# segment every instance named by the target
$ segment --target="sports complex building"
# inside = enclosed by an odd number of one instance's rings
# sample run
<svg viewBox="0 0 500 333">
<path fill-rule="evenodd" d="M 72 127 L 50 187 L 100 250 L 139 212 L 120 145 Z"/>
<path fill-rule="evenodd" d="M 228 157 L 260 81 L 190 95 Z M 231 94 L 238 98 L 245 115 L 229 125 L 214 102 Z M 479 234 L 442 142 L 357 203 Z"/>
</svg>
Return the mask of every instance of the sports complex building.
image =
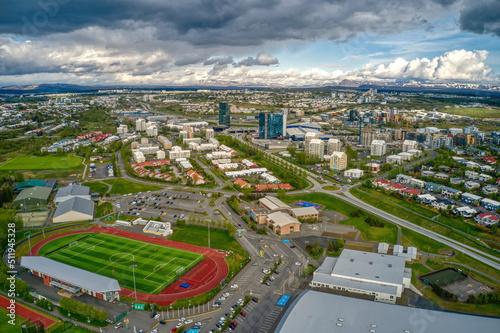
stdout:
<svg viewBox="0 0 500 333">
<path fill-rule="evenodd" d="M 21 266 L 25 267 L 34 275 L 41 277 L 45 285 L 51 286 L 57 289 L 65 291 L 72 295 L 88 294 L 95 297 L 111 302 L 114 300 L 119 300 L 119 292 L 121 289 L 117 280 L 61 263 L 51 259 L 39 256 L 25 256 L 21 258 Z"/>
<path fill-rule="evenodd" d="M 381 332 L 422 333 L 465 332 L 498 333 L 500 326 L 500 319 L 496 318 L 462 314 L 453 312 L 436 311 L 418 308 L 376 302 L 331 294 L 310 290 L 306 290 L 297 297 L 285 312 L 274 332 L 279 333 L 325 332 L 334 333 L 369 333 Z"/>
<path fill-rule="evenodd" d="M 405 258 L 402 257 L 344 249 L 338 258 L 331 257 L 327 257 L 323 263 L 314 273 L 313 278 L 310 284 L 311 287 L 328 288 L 344 291 L 374 296 L 375 301 L 390 303 L 395 303 L 397 298 L 401 297 L 402 292 L 406 288 L 410 288 L 411 282 L 411 269 L 405 267 Z"/>
</svg>

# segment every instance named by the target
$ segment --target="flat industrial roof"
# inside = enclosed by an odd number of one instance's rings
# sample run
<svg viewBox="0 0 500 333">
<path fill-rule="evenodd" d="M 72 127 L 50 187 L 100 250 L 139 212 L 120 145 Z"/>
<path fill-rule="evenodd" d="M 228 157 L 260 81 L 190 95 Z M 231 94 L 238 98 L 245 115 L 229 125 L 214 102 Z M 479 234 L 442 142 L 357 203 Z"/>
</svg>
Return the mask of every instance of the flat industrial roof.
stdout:
<svg viewBox="0 0 500 333">
<path fill-rule="evenodd" d="M 318 210 L 314 207 L 303 207 L 299 208 L 294 208 L 290 210 L 296 215 L 299 216 L 306 215 L 310 215 L 319 214 Z"/>
<path fill-rule="evenodd" d="M 281 212 L 275 212 L 270 214 L 266 217 L 270 220 L 274 222 L 273 223 L 281 227 L 290 224 L 296 223 L 300 223 L 297 219 L 285 213 Z"/>
<path fill-rule="evenodd" d="M 462 314 L 458 313 L 436 311 L 377 302 L 342 296 L 310 290 L 306 290 L 297 297 L 286 311 L 274 332 L 279 333 L 324 332 L 334 333 L 338 332 L 359 333 L 366 333 L 372 330 L 376 332 L 423 332 L 428 333 L 461 332 L 497 333 L 500 326 L 500 319 L 496 318 Z"/>
<path fill-rule="evenodd" d="M 45 257 L 37 256 L 23 256 L 21 259 L 21 266 L 30 269 L 59 280 L 69 283 L 78 287 L 96 292 L 102 293 L 110 291 L 120 291 L 121 289 L 117 280 L 74 267 Z"/>
<path fill-rule="evenodd" d="M 275 197 L 270 196 L 266 196 L 266 197 L 259 199 L 259 203 L 260 202 L 271 210 L 273 210 L 281 208 L 285 208 L 290 209 L 290 206 L 286 204 L 277 198 Z"/>
<path fill-rule="evenodd" d="M 336 276 L 358 280 L 362 279 L 374 281 L 381 283 L 402 284 L 405 265 L 405 259 L 400 257 L 390 255 L 344 249 L 338 258 L 327 257 L 324 262 L 318 270 L 321 271 L 323 267 L 330 270 L 332 276 Z"/>
</svg>

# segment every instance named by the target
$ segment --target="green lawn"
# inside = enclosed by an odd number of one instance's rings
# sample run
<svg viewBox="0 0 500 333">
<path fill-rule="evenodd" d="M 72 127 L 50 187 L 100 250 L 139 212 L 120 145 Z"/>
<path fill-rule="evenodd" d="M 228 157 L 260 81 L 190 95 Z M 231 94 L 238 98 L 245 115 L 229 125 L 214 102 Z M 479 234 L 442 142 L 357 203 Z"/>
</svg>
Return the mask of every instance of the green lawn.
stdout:
<svg viewBox="0 0 500 333">
<path fill-rule="evenodd" d="M 100 193 L 101 197 L 102 196 L 105 194 L 109 187 L 106 185 L 102 183 L 97 181 L 92 181 L 94 182 L 86 182 L 82 184 L 85 186 L 86 186 L 90 187 L 90 191 L 91 193 L 96 192 Z"/>
<path fill-rule="evenodd" d="M 113 206 L 111 203 L 107 202 L 98 202 L 96 206 L 96 210 L 95 217 L 98 218 L 108 214 L 113 213 Z"/>
<path fill-rule="evenodd" d="M 500 108 L 491 107 L 489 108 L 440 108 L 439 111 L 445 113 L 457 115 L 466 116 L 476 118 L 500 118 Z"/>
<path fill-rule="evenodd" d="M 65 236 L 48 243 L 41 248 L 40 254 L 57 261 L 101 275 L 117 279 L 122 287 L 133 289 L 133 282 L 132 269 L 128 267 L 133 264 L 138 265 L 135 269 L 136 286 L 138 291 L 153 294 L 158 293 L 181 276 L 205 257 L 196 253 L 166 247 L 112 235 L 96 233 L 84 233 L 84 234 Z M 70 247 L 65 247 L 50 253 L 52 251 L 87 235 L 90 236 L 79 241 Z"/>
<path fill-rule="evenodd" d="M 450 249 L 446 245 L 413 231 L 403 227 L 402 227 L 402 245 L 407 246 L 412 246 L 416 247 L 420 250 L 429 253 L 439 254 L 440 250 Z"/>
<path fill-rule="evenodd" d="M 231 236 L 227 230 L 223 230 L 212 228 L 210 228 L 210 247 L 216 249 L 234 252 L 234 261 L 232 256 L 227 256 L 226 261 L 230 269 L 230 274 L 236 270 L 248 257 L 247 253 L 236 240 L 235 238 Z M 172 240 L 200 246 L 208 247 L 208 228 L 201 226 L 184 226 L 174 231 L 173 235 L 168 238 Z"/>
<path fill-rule="evenodd" d="M 48 155 L 50 156 L 25 156 L 17 157 L 8 161 L 0 166 L 0 170 L 48 170 L 65 169 L 69 169 L 77 167 L 81 165 L 83 159 L 81 157 L 72 155 L 58 156 Z"/>
<path fill-rule="evenodd" d="M 115 194 L 124 195 L 131 193 L 135 193 L 151 191 L 156 191 L 162 189 L 162 187 L 153 185 L 149 185 L 140 183 L 132 182 L 127 180 L 121 179 L 110 179 L 102 181 L 113 186 L 109 194 L 111 195 Z"/>
<path fill-rule="evenodd" d="M 16 316 L 15 321 L 15 325 L 12 325 L 7 322 L 11 319 L 6 315 L 9 313 L 5 308 L 0 307 L 0 317 L 2 318 L 0 321 L 0 332 L 3 333 L 19 333 L 21 329 L 20 324 L 26 320 L 18 316 Z"/>
<path fill-rule="evenodd" d="M 348 217 L 348 219 L 337 223 L 339 224 L 352 225 L 362 233 L 363 237 L 366 241 L 382 242 L 386 242 L 394 244 L 397 242 L 397 230 L 396 226 L 377 217 L 376 218 L 382 221 L 385 227 L 383 228 L 370 227 L 364 220 L 368 215 L 353 218 L 349 216 L 351 212 L 358 210 L 358 208 L 347 203 L 330 195 L 322 193 L 311 193 L 309 194 L 293 195 L 285 197 L 283 201 L 289 204 L 302 200 L 319 204 L 325 206 L 325 210 L 334 210 Z"/>
</svg>

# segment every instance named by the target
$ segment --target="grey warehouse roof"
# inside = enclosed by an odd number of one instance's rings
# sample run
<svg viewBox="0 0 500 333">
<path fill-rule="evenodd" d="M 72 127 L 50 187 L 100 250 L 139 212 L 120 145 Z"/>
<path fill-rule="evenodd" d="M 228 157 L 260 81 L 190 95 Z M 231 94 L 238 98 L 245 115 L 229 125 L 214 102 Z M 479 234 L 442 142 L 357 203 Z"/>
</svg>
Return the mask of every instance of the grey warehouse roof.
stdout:
<svg viewBox="0 0 500 333">
<path fill-rule="evenodd" d="M 21 258 L 21 266 L 41 273 L 45 275 L 50 276 L 56 279 L 64 281 L 84 289 L 90 290 L 96 292 L 102 293 L 110 291 L 119 291 L 121 288 L 117 280 L 100 275 L 84 270 L 65 264 L 56 261 L 51 259 L 39 256 L 25 256 Z"/>
<path fill-rule="evenodd" d="M 85 199 L 78 197 L 74 197 L 60 203 L 55 212 L 54 217 L 55 218 L 71 211 L 76 211 L 85 214 L 89 215 L 93 215 L 94 205 L 94 201 Z"/>
<path fill-rule="evenodd" d="M 322 272 L 330 270 L 332 276 L 337 276 L 355 279 L 365 279 L 382 283 L 402 284 L 403 280 L 405 264 L 405 259 L 400 257 L 385 254 L 381 254 L 358 251 L 348 249 L 344 249 L 338 259 L 327 257 L 322 265 L 318 270 Z"/>
<path fill-rule="evenodd" d="M 389 304 L 347 297 L 310 290 L 306 290 L 298 296 L 286 311 L 276 329 L 274 333 L 330 332 L 366 333 L 371 331 L 380 332 L 419 332 L 432 333 L 455 332 L 466 332 L 497 333 L 500 326 L 500 319 L 489 317 L 485 317 L 448 312 L 443 312 Z"/>
<path fill-rule="evenodd" d="M 88 195 L 89 195 L 90 189 L 89 187 L 75 184 L 74 185 L 70 185 L 65 187 L 60 188 L 57 192 L 55 198 L 56 202 L 58 198 L 67 196 Z"/>
</svg>

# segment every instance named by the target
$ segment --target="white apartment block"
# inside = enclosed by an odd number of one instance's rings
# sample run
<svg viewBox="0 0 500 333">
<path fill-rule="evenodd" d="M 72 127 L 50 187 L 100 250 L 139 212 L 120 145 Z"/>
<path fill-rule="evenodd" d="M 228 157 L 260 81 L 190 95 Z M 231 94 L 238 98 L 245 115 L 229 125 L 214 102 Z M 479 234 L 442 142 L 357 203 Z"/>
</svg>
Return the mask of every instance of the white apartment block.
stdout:
<svg viewBox="0 0 500 333">
<path fill-rule="evenodd" d="M 182 150 L 182 148 L 178 146 L 174 146 L 169 152 L 169 159 L 186 158 L 190 158 L 190 150 Z"/>
<path fill-rule="evenodd" d="M 402 148 L 403 152 L 408 152 L 408 150 L 415 149 L 415 150 L 418 149 L 418 143 L 416 141 L 412 140 L 406 140 L 403 142 L 403 146 Z"/>
<path fill-rule="evenodd" d="M 141 118 L 140 118 L 136 120 L 136 131 L 145 131 L 146 129 L 146 120 Z"/>
<path fill-rule="evenodd" d="M 386 154 L 386 142 L 382 140 L 373 140 L 371 146 L 371 155 L 374 156 L 382 156 Z"/>
<path fill-rule="evenodd" d="M 322 140 L 318 139 L 311 139 L 309 145 L 309 155 L 312 156 L 316 157 L 322 160 L 324 156 L 324 144 Z"/>
<path fill-rule="evenodd" d="M 214 138 L 214 130 L 210 128 L 211 129 L 206 129 L 205 137 L 206 141 L 208 141 L 213 138 Z"/>
<path fill-rule="evenodd" d="M 347 156 L 345 152 L 336 151 L 334 152 L 333 152 L 330 158 L 330 169 L 334 170 L 335 171 L 341 171 L 346 169 L 347 165 Z"/>
<path fill-rule="evenodd" d="M 328 140 L 327 147 L 327 155 L 329 155 L 331 156 L 333 152 L 337 151 L 341 151 L 342 146 L 342 142 L 338 139 L 331 138 Z"/>
</svg>

